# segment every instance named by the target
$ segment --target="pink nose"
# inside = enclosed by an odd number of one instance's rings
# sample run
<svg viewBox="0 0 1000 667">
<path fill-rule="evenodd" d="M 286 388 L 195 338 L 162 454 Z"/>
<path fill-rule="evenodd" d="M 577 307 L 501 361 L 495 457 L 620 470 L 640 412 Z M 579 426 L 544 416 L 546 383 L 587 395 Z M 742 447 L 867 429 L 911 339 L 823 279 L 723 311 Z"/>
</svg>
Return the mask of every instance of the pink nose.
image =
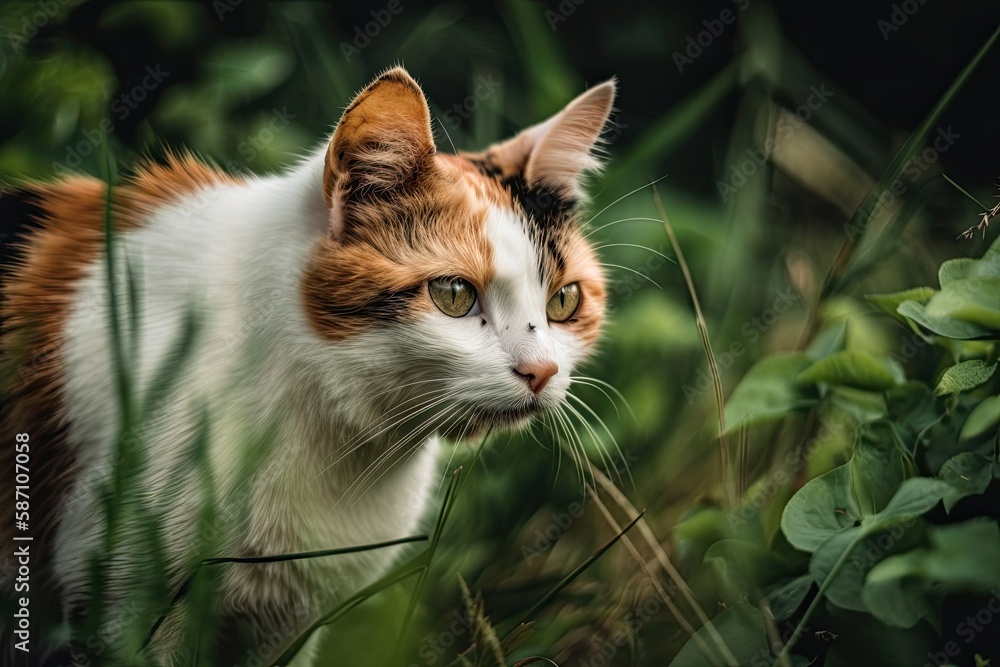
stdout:
<svg viewBox="0 0 1000 667">
<path fill-rule="evenodd" d="M 527 381 L 533 393 L 537 395 L 542 391 L 552 377 L 558 373 L 558 365 L 553 361 L 545 361 L 523 362 L 513 369 L 515 373 Z"/>
</svg>

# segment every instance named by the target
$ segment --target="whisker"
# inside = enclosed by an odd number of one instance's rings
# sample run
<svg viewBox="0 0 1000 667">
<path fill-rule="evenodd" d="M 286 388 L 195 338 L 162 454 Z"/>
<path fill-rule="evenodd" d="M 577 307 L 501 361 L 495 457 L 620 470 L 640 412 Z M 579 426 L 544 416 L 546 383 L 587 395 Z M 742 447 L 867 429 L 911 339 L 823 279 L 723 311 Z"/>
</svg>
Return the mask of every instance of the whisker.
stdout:
<svg viewBox="0 0 1000 667">
<path fill-rule="evenodd" d="M 664 175 L 646 184 L 635 189 L 613 201 L 595 214 L 584 224 L 588 225 L 610 208 L 630 196 L 644 189 L 652 186 L 666 178 L 669 175 L 665 174 Z"/>
<path fill-rule="evenodd" d="M 595 228 L 587 231 L 583 236 L 584 239 L 588 239 L 598 232 L 609 227 L 626 222 L 639 221 L 652 221 L 662 224 L 662 221 L 658 219 L 646 217 L 629 217 L 610 222 Z"/>
<path fill-rule="evenodd" d="M 613 247 L 632 247 L 642 249 L 648 251 L 676 264 L 676 260 L 654 249 L 640 244 L 628 243 L 611 243 L 598 246 L 595 247 L 595 250 L 601 250 Z"/>
<path fill-rule="evenodd" d="M 608 435 L 617 453 L 633 487 L 635 486 L 634 482 L 628 462 L 616 439 L 601 417 L 584 401 L 579 397 L 572 394 L 567 394 L 568 397 L 575 400 L 594 417 Z M 620 472 L 618 472 L 619 481 L 622 481 Z"/>
<path fill-rule="evenodd" d="M 572 384 L 578 384 L 592 388 L 598 391 L 608 399 L 616 413 L 616 416 L 619 420 L 621 417 L 616 404 L 608 393 L 598 385 L 581 379 L 575 379 L 571 377 L 570 379 Z"/>
<path fill-rule="evenodd" d="M 426 442 L 426 438 L 418 438 L 416 442 L 409 447 L 402 455 L 394 461 L 375 477 L 367 487 L 358 494 L 358 501 L 379 482 L 378 481 L 399 464 L 409 460 L 421 445 Z M 448 412 L 445 420 L 438 428 L 443 428 L 453 418 L 461 406 L 453 406 Z M 392 448 L 393 452 L 398 452 L 412 436 L 412 434 Z M 441 414 L 436 414 L 434 418 L 442 416 Z"/>
<path fill-rule="evenodd" d="M 615 264 L 601 262 L 600 266 L 611 267 L 626 270 L 631 272 L 643 278 L 651 283 L 659 289 L 664 289 L 651 278 L 643 273 L 629 267 L 624 266 Z"/>
<path fill-rule="evenodd" d="M 355 481 L 345 491 L 341 498 L 347 497 L 348 492 L 352 492 L 349 499 L 352 505 L 359 501 L 363 494 L 357 494 L 362 484 L 378 470 L 378 466 L 391 459 L 393 455 L 405 446 L 411 440 L 419 437 L 429 423 L 442 415 L 438 411 L 409 431 L 405 437 L 389 446 L 386 451 L 381 454 L 365 468 Z M 454 397 L 450 395 L 438 401 L 435 406 Z M 393 467 L 394 463 L 390 463 L 383 474 Z M 424 441 L 419 439 L 417 445 Z M 371 488 L 370 484 L 364 492 Z"/>
<path fill-rule="evenodd" d="M 585 428 L 593 442 L 597 451 L 601 458 L 601 462 L 605 466 L 608 476 L 612 474 L 612 468 L 608 459 L 609 453 L 597 433 L 580 412 L 569 403 L 562 404 L 580 421 L 581 425 Z M 621 482 L 621 475 L 616 471 Z"/>
<path fill-rule="evenodd" d="M 342 453 L 310 480 L 311 482 L 323 475 L 332 467 L 382 433 L 393 428 L 403 421 L 425 409 L 427 405 L 438 399 L 432 398 L 448 390 L 442 389 L 426 393 L 405 401 L 400 405 L 395 407 L 378 420 L 361 431 L 342 445 L 340 449 L 349 448 Z M 365 436 L 377 427 L 394 420 L 394 422 L 363 440 L 353 447 L 349 446 L 360 438 Z M 432 396 L 415 407 L 411 406 L 404 408 L 405 403 L 415 400 L 426 398 Z M 412 407 L 412 411 L 396 419 L 397 415 L 401 409 L 409 411 Z M 334 456 L 338 453 L 333 451 L 327 458 Z"/>
<path fill-rule="evenodd" d="M 601 379 L 582 375 L 580 376 L 570 376 L 570 380 L 585 380 L 599 384 L 605 387 L 614 393 L 622 402 L 634 420 L 638 421 L 628 401 L 618 389 L 606 381 Z"/>
</svg>

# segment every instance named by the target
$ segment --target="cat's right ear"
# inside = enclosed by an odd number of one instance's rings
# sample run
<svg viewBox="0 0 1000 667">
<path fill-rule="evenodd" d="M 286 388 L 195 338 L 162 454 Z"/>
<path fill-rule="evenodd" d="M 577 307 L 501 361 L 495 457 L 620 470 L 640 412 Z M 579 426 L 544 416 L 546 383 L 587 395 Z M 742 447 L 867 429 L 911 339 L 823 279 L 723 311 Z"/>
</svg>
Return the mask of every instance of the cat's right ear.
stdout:
<svg viewBox="0 0 1000 667">
<path fill-rule="evenodd" d="M 342 199 L 392 196 L 399 193 L 399 189 L 413 185 L 426 170 L 433 168 L 432 157 L 435 151 L 428 105 L 421 89 L 414 79 L 402 67 L 395 67 L 380 75 L 352 101 L 339 121 L 326 155 L 323 188 L 327 205 L 332 209 Z"/>
</svg>

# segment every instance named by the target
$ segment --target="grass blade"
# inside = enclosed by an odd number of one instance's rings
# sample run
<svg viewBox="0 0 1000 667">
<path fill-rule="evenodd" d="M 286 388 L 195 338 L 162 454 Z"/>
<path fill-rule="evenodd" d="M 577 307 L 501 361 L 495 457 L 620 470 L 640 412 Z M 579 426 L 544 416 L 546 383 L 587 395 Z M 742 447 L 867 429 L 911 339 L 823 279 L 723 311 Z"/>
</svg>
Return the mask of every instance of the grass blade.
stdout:
<svg viewBox="0 0 1000 667">
<path fill-rule="evenodd" d="M 643 510 L 637 516 L 609 541 L 568 574 L 526 612 L 522 616 L 520 620 L 515 624 L 515 629 L 519 628 L 550 602 L 563 590 L 613 546 L 644 516 L 645 510 Z"/>
</svg>

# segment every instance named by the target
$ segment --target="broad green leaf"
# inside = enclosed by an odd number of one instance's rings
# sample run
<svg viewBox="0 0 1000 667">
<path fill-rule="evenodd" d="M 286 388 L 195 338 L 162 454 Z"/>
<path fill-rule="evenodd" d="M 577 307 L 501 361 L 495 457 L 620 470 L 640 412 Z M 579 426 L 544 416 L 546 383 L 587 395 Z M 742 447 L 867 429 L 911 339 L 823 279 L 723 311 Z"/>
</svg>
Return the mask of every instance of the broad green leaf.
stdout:
<svg viewBox="0 0 1000 667">
<path fill-rule="evenodd" d="M 897 435 L 891 423 L 885 420 L 876 420 L 862 426 L 851 458 L 848 463 L 850 473 L 851 491 L 863 516 L 876 514 L 886 506 L 899 486 L 905 478 L 912 475 L 912 467 L 902 454 Z"/>
<path fill-rule="evenodd" d="M 918 287 L 892 293 L 866 295 L 865 298 L 898 320 L 905 322 L 904 318 L 897 311 L 898 307 L 905 301 L 914 301 L 925 305 L 936 292 L 933 288 L 927 287 Z"/>
<path fill-rule="evenodd" d="M 774 558 L 765 548 L 753 542 L 739 539 L 723 539 L 711 545 L 706 551 L 704 558 L 705 562 L 713 562 L 727 583 L 736 586 L 742 593 L 757 586 L 762 582 L 781 574 Z"/>
<path fill-rule="evenodd" d="M 898 313 L 933 333 L 949 338 L 965 340 L 991 337 L 991 330 L 978 325 L 950 318 L 932 317 L 926 313 L 924 305 L 916 301 L 904 301 L 897 309 Z"/>
<path fill-rule="evenodd" d="M 991 396 L 984 399 L 971 413 L 962 428 L 960 438 L 964 440 L 975 438 L 996 427 L 1000 420 L 1000 396 Z"/>
<path fill-rule="evenodd" d="M 763 616 L 759 610 L 745 602 L 740 602 L 723 611 L 710 621 L 717 633 L 723 637 L 726 645 L 740 665 L 748 665 L 763 660 L 768 665 L 773 659 L 767 640 Z M 714 636 L 706 627 L 702 627 L 685 644 L 671 663 L 669 667 L 703 667 L 715 664 L 728 664 L 722 657 Z M 711 652 L 712 658 L 705 655 L 705 646 Z"/>
<path fill-rule="evenodd" d="M 912 449 L 913 439 L 920 433 L 940 420 L 942 408 L 928 387 L 922 383 L 911 381 L 902 384 L 886 392 L 885 399 L 888 418 L 892 423 L 907 449 Z"/>
<path fill-rule="evenodd" d="M 859 525 L 832 536 L 821 544 L 814 552 L 809 564 L 809 573 L 816 584 L 825 587 L 824 596 L 842 608 L 863 611 L 864 607 L 860 597 L 860 591 L 865 574 L 877 562 L 864 554 L 865 549 L 863 545 L 864 531 Z"/>
<path fill-rule="evenodd" d="M 988 364 L 979 359 L 962 362 L 950 367 L 944 371 L 935 391 L 938 396 L 966 391 L 982 385 L 991 378 L 997 367 L 996 363 Z"/>
<path fill-rule="evenodd" d="M 928 598 L 928 592 L 926 583 L 917 579 L 911 578 L 874 576 L 870 571 L 861 592 L 861 597 L 867 611 L 887 625 L 903 628 L 913 627 L 923 618 L 930 618 L 935 611 L 935 607 Z M 882 566 L 884 562 L 872 568 Z"/>
<path fill-rule="evenodd" d="M 930 530 L 930 546 L 887 558 L 872 569 L 862 591 L 862 597 L 870 611 L 885 624 L 909 628 L 934 609 L 932 602 L 936 589 L 941 585 L 945 591 L 967 591 L 983 593 L 1000 584 L 1000 527 L 995 520 L 980 518 L 957 524 L 934 527 Z"/>
<path fill-rule="evenodd" d="M 925 315 L 932 319 L 953 319 L 981 326 L 994 331 L 1000 330 L 1000 275 L 957 280 L 948 284 L 929 301 L 925 307 Z"/>
<path fill-rule="evenodd" d="M 775 619 L 779 623 L 791 617 L 802 604 L 814 583 L 812 576 L 806 574 L 798 577 L 779 586 L 767 594 L 766 598 Z"/>
<path fill-rule="evenodd" d="M 812 364 L 798 376 L 798 381 L 804 383 L 823 383 L 846 386 L 869 390 L 882 391 L 892 387 L 897 383 L 894 375 L 886 365 L 869 354 L 858 350 L 845 350 L 831 355 Z"/>
<path fill-rule="evenodd" d="M 946 491 L 943 497 L 943 501 L 946 511 L 950 512 L 955 503 L 967 496 L 980 494 L 984 493 L 993 477 L 994 465 L 993 461 L 986 457 L 974 452 L 963 452 L 950 459 L 943 465 L 939 475 L 941 479 L 948 483 L 951 488 Z"/>
<path fill-rule="evenodd" d="M 869 529 L 878 529 L 891 523 L 896 520 L 900 520 L 921 515 L 933 508 L 950 488 L 946 481 L 921 477 L 907 479 L 903 482 L 883 511 L 876 515 L 865 517 L 862 523 Z"/>
<path fill-rule="evenodd" d="M 864 517 L 858 525 L 853 525 L 845 530 L 833 532 L 815 550 L 809 564 L 809 572 L 829 600 L 840 607 L 857 611 L 866 610 L 861 591 L 867 572 L 885 557 L 911 548 L 914 537 L 908 529 L 917 522 L 918 517 L 936 505 L 948 488 L 948 484 L 939 479 L 912 478 L 904 481 L 882 512 Z"/>
<path fill-rule="evenodd" d="M 782 515 L 781 527 L 790 544 L 801 551 L 812 552 L 833 535 L 852 528 L 863 516 L 851 492 L 850 485 L 850 468 L 846 465 L 842 465 L 809 481 L 789 501 Z"/>
<path fill-rule="evenodd" d="M 939 282 L 942 288 L 960 280 L 981 277 L 995 277 L 1000 276 L 1000 251 L 996 250 L 991 246 L 984 254 L 981 259 L 965 258 L 959 258 L 946 261 L 939 267 Z"/>
<path fill-rule="evenodd" d="M 738 430 L 744 422 L 751 424 L 764 422 L 781 418 L 793 411 L 811 407 L 816 401 L 814 389 L 796 386 L 796 377 L 812 362 L 805 354 L 793 353 L 769 356 L 762 359 L 749 370 L 734 390 L 726 405 L 725 414 L 729 432 Z"/>
<path fill-rule="evenodd" d="M 960 523 L 933 527 L 929 532 L 931 544 L 928 548 L 917 549 L 884 561 L 870 576 L 874 579 L 914 576 L 949 585 L 952 590 L 983 592 L 1000 584 L 1000 527 L 995 519 L 981 517 Z"/>
<path fill-rule="evenodd" d="M 817 335 L 816 335 L 805 352 L 810 359 L 818 361 L 844 349 L 846 337 L 848 320 L 844 317 L 825 328 Z"/>
<path fill-rule="evenodd" d="M 924 475 L 937 475 L 945 462 L 961 452 L 975 450 L 985 453 L 981 448 L 989 446 L 989 443 L 979 442 L 974 449 L 967 441 L 963 442 L 960 434 L 973 410 L 980 404 L 980 400 L 968 394 L 957 394 L 950 398 L 948 408 L 937 422 L 924 431 L 916 446 L 918 455 Z"/>
</svg>

